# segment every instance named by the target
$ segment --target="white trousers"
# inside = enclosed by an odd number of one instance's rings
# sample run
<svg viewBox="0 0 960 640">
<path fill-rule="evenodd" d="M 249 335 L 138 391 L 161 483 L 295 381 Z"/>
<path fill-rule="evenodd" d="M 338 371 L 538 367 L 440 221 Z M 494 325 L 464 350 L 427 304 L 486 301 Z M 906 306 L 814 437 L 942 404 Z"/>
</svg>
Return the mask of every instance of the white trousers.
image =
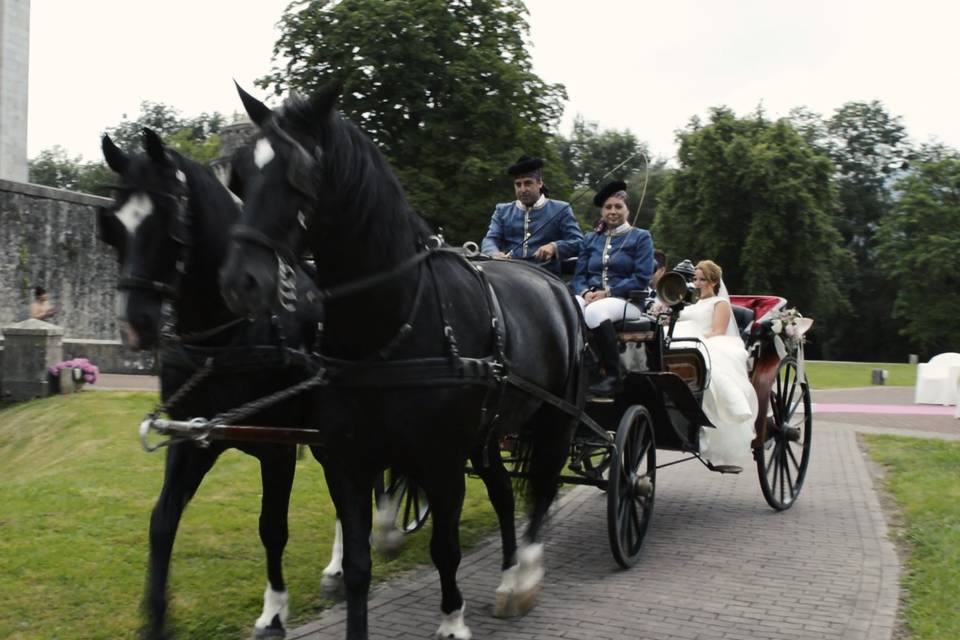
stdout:
<svg viewBox="0 0 960 640">
<path fill-rule="evenodd" d="M 617 322 L 623 320 L 635 320 L 640 318 L 642 314 L 639 308 L 622 298 L 610 297 L 599 299 L 587 305 L 581 296 L 577 295 L 576 298 L 582 309 L 587 327 L 593 329 L 606 320 Z"/>
</svg>

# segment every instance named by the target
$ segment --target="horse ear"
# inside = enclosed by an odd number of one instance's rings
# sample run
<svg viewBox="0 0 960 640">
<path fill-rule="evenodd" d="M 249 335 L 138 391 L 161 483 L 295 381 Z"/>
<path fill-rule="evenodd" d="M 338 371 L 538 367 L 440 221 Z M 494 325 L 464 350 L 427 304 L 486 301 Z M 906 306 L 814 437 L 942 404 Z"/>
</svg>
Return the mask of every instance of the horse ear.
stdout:
<svg viewBox="0 0 960 640">
<path fill-rule="evenodd" d="M 166 153 L 166 148 L 160 136 L 153 130 L 145 127 L 142 131 L 143 135 L 143 144 L 148 156 L 155 162 L 163 164 L 169 163 L 169 158 Z"/>
<path fill-rule="evenodd" d="M 129 156 L 116 146 L 109 135 L 103 134 L 101 148 L 108 166 L 115 172 L 119 174 L 124 174 L 129 164 Z"/>
<path fill-rule="evenodd" d="M 234 81 L 241 100 L 247 113 L 253 122 L 259 127 L 264 126 L 273 116 L 273 111 L 263 103 L 242 89 L 236 81 Z"/>
<path fill-rule="evenodd" d="M 315 114 L 322 117 L 328 115 L 337 105 L 343 90 L 343 81 L 339 79 L 326 85 L 320 89 L 310 97 L 310 104 Z"/>
</svg>

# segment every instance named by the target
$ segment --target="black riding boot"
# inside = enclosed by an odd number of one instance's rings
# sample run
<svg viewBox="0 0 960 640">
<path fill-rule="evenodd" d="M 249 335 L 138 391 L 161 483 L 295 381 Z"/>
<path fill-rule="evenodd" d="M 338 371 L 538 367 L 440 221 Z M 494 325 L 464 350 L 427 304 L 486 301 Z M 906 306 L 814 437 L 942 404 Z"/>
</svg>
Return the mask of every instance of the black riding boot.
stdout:
<svg viewBox="0 0 960 640">
<path fill-rule="evenodd" d="M 593 338 L 598 354 L 599 361 L 604 371 L 604 377 L 589 387 L 590 393 L 595 396 L 608 397 L 613 395 L 620 390 L 620 357 L 618 339 L 612 322 L 608 320 L 601 323 L 593 330 Z"/>
</svg>

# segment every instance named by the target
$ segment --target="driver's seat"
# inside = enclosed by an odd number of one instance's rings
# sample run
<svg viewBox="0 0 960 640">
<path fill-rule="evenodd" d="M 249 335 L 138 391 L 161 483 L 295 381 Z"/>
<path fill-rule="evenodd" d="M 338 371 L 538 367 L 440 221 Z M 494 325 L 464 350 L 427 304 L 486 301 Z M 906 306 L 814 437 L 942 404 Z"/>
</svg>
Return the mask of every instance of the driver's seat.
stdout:
<svg viewBox="0 0 960 640">
<path fill-rule="evenodd" d="M 755 318 L 755 313 L 753 309 L 733 304 L 731 304 L 732 311 L 741 337 L 746 344 L 749 340 L 750 332 L 749 330 Z"/>
</svg>

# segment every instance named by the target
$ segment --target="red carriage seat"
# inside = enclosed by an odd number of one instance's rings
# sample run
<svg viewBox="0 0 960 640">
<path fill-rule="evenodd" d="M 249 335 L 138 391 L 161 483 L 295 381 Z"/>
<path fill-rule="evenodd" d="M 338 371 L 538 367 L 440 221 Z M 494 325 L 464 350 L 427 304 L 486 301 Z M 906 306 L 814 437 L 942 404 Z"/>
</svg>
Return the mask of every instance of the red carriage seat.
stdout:
<svg viewBox="0 0 960 640">
<path fill-rule="evenodd" d="M 778 296 L 760 295 L 731 295 L 730 300 L 736 320 L 744 342 L 749 345 L 753 334 L 753 328 L 783 307 L 786 303 L 786 299 Z"/>
<path fill-rule="evenodd" d="M 760 321 L 764 319 L 766 315 L 783 307 L 786 303 L 786 299 L 778 296 L 764 295 L 731 295 L 730 300 L 731 304 L 746 308 L 753 311 L 755 321 Z"/>
</svg>

